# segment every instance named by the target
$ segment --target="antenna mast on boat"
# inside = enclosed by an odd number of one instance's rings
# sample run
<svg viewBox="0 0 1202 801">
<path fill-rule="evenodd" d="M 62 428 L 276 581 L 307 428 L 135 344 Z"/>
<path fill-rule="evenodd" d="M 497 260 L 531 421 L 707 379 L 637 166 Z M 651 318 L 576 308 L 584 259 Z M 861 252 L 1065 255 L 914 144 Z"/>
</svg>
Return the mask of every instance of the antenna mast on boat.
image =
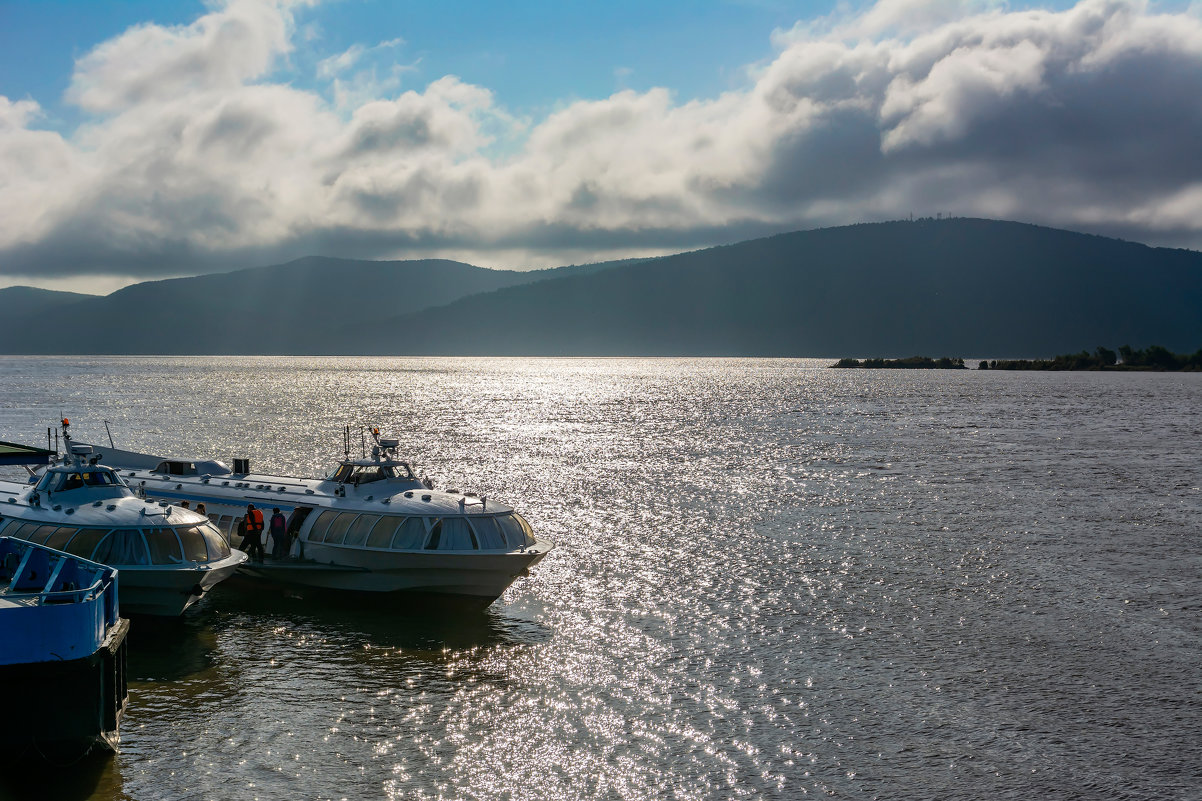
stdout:
<svg viewBox="0 0 1202 801">
<path fill-rule="evenodd" d="M 106 430 L 106 434 L 107 434 L 110 441 L 110 447 L 115 448 L 115 444 L 112 437 L 111 432 L 109 428 L 109 421 L 105 420 L 103 422 Z"/>
</svg>

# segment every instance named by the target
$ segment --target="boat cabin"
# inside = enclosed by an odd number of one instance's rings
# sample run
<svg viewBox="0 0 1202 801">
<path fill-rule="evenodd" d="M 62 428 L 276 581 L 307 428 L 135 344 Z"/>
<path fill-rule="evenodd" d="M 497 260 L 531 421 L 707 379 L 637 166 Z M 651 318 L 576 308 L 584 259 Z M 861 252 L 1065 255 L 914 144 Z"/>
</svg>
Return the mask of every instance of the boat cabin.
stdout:
<svg viewBox="0 0 1202 801">
<path fill-rule="evenodd" d="M 417 488 L 422 486 L 407 463 L 394 461 L 354 460 L 347 460 L 341 462 L 326 480 L 347 484 L 360 485 L 385 480 L 407 482 L 407 488 Z"/>
<path fill-rule="evenodd" d="M 36 492 L 52 494 L 78 490 L 90 490 L 88 496 L 92 499 L 123 497 L 129 496 L 133 493 L 114 470 L 105 466 L 76 464 L 49 468 L 41 477 L 35 487 Z"/>
<path fill-rule="evenodd" d="M 83 527 L 46 522 L 0 517 L 0 534 L 40 545 L 97 562 L 127 566 L 154 565 L 175 565 L 191 562 L 205 563 L 228 558 L 232 550 L 212 523 L 193 523 L 181 525 L 147 524 L 139 527 L 102 525 L 93 527 Z"/>
</svg>

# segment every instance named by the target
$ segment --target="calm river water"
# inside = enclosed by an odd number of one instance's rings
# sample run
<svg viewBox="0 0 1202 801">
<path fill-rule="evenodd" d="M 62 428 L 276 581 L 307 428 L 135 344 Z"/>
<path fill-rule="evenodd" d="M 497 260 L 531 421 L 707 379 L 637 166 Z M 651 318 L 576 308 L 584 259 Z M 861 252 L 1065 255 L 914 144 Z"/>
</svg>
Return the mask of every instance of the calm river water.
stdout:
<svg viewBox="0 0 1202 801">
<path fill-rule="evenodd" d="M 513 505 L 559 547 L 485 612 L 437 614 L 342 608 L 224 585 L 177 624 L 133 626 L 131 684 L 120 755 L 19 785 L 0 785 L 0 796 L 117 799 L 695 799 L 832 797 L 895 799 L 1201 798 L 1202 770 L 1202 375 L 830 370 L 806 360 L 599 360 L 16 357 L 0 359 L 0 439 L 37 444 L 62 413 L 82 440 L 105 441 L 104 419 L 120 447 L 251 459 L 254 468 L 319 475 L 342 453 L 342 425 L 378 424 L 438 486 L 478 491 Z"/>
</svg>

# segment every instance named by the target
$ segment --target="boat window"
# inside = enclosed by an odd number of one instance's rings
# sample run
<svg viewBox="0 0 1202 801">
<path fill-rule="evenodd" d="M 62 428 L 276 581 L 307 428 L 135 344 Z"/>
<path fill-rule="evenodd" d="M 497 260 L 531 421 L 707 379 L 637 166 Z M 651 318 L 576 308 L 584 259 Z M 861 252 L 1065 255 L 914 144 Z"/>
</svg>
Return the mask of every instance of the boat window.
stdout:
<svg viewBox="0 0 1202 801">
<path fill-rule="evenodd" d="M 477 548 L 474 536 L 470 529 L 467 519 L 463 517 L 450 517 L 443 520 L 442 534 L 439 549 L 444 550 L 473 550 Z"/>
<path fill-rule="evenodd" d="M 338 513 L 331 510 L 327 510 L 322 512 L 314 523 L 309 534 L 308 541 L 313 542 L 323 542 L 329 524 L 337 517 Z"/>
<path fill-rule="evenodd" d="M 47 538 L 44 544 L 48 547 L 58 550 L 63 550 L 63 548 L 74 534 L 79 530 L 75 528 L 61 527 Z"/>
<path fill-rule="evenodd" d="M 232 536 L 235 531 L 233 527 L 234 517 L 230 515 L 211 515 L 211 519 L 216 518 L 214 522 L 218 529 L 225 534 L 227 540 Z"/>
<path fill-rule="evenodd" d="M 3 535 L 4 529 L 10 525 L 14 524 L 15 521 L 7 520 L 0 516 L 0 535 Z"/>
<path fill-rule="evenodd" d="M 525 536 L 525 546 L 528 547 L 535 545 L 536 541 L 531 527 L 523 517 L 515 512 L 513 516 L 523 529 Z"/>
<path fill-rule="evenodd" d="M 208 552 L 205 540 L 198 526 L 183 526 L 175 529 L 182 543 L 185 561 L 204 562 L 208 560 Z"/>
<path fill-rule="evenodd" d="M 80 488 L 84 486 L 83 478 L 79 472 L 72 472 L 70 473 L 60 473 L 61 479 L 55 491 L 67 491 Z"/>
<path fill-rule="evenodd" d="M 146 529 L 146 539 L 150 552 L 152 564 L 177 564 L 182 562 L 183 558 L 180 543 L 173 529 L 169 528 Z"/>
<path fill-rule="evenodd" d="M 13 537 L 26 540 L 30 539 L 29 535 L 40 527 L 38 523 L 23 523 L 8 535 Z"/>
<path fill-rule="evenodd" d="M 329 475 L 328 480 L 346 483 L 350 480 L 353 470 L 353 466 L 349 464 L 341 464 Z"/>
<path fill-rule="evenodd" d="M 52 525 L 45 525 L 39 527 L 34 531 L 25 538 L 32 542 L 39 544 L 44 544 L 46 540 L 59 527 Z"/>
<path fill-rule="evenodd" d="M 345 537 L 343 544 L 350 545 L 362 545 L 366 540 L 369 533 L 374 525 L 381 517 L 377 515 L 362 514 L 352 524 Z"/>
<path fill-rule="evenodd" d="M 494 517 L 480 517 L 471 519 L 471 523 L 475 531 L 480 548 L 486 550 L 506 550 L 506 543 Z"/>
<path fill-rule="evenodd" d="M 369 483 L 384 479 L 386 476 L 380 466 L 374 465 L 369 466 L 356 466 L 352 475 L 351 482 L 357 484 L 362 484 Z"/>
<path fill-rule="evenodd" d="M 534 540 L 528 524 L 517 514 L 507 514 L 495 518 L 503 533 L 508 547 L 513 548 L 522 548 L 534 544 Z"/>
<path fill-rule="evenodd" d="M 114 474 L 106 470 L 93 470 L 83 473 L 83 483 L 87 486 L 115 486 L 119 483 Z"/>
<path fill-rule="evenodd" d="M 324 542 L 331 544 L 338 544 L 342 543 L 344 536 L 357 516 L 357 513 L 350 512 L 348 513 L 339 513 L 335 518 L 328 528 Z"/>
<path fill-rule="evenodd" d="M 371 531 L 366 542 L 367 546 L 377 548 L 388 548 L 395 532 L 399 525 L 404 522 L 404 518 L 400 518 L 393 516 L 385 516 L 380 518 Z"/>
<path fill-rule="evenodd" d="M 75 555 L 90 559 L 93 551 L 102 538 L 108 533 L 109 529 L 81 529 L 66 545 L 62 550 Z"/>
<path fill-rule="evenodd" d="M 200 530 L 208 547 L 209 560 L 215 560 L 227 558 L 231 555 L 231 549 L 220 531 L 211 524 L 200 526 Z"/>
<path fill-rule="evenodd" d="M 103 539 L 95 549 L 92 558 L 96 561 L 112 565 L 145 565 L 150 563 L 150 557 L 141 531 L 137 529 L 116 529 Z"/>
<path fill-rule="evenodd" d="M 424 549 L 431 550 L 438 549 L 441 540 L 442 520 L 436 519 L 431 527 L 429 539 Z"/>
<path fill-rule="evenodd" d="M 426 538 L 427 532 L 424 518 L 411 517 L 405 519 L 397 529 L 391 545 L 392 550 L 416 550 L 421 549 Z"/>
</svg>

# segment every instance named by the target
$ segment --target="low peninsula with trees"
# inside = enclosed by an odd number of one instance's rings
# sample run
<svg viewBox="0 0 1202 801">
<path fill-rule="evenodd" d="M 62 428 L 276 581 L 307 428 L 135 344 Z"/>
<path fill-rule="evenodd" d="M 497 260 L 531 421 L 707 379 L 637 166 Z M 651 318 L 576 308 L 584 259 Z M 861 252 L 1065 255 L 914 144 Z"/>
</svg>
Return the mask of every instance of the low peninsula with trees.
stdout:
<svg viewBox="0 0 1202 801">
<path fill-rule="evenodd" d="M 1116 351 L 1100 346 L 1092 352 L 1084 351 L 1078 353 L 1058 355 L 1050 359 L 983 360 L 978 363 L 979 370 L 1098 371 L 1152 371 L 1165 372 L 1174 371 L 1195 372 L 1202 371 L 1202 348 L 1192 354 L 1176 354 L 1159 345 L 1153 345 L 1141 351 L 1124 344 Z M 917 356 L 900 359 L 869 358 L 861 360 L 845 358 L 830 366 L 838 368 L 967 369 L 962 358 L 942 357 L 938 359 Z"/>
<path fill-rule="evenodd" d="M 861 360 L 850 358 L 845 358 L 830 366 L 838 368 L 868 368 L 921 369 L 967 369 L 963 359 L 944 357 L 937 359 L 919 356 L 897 359 L 870 358 Z"/>
</svg>

